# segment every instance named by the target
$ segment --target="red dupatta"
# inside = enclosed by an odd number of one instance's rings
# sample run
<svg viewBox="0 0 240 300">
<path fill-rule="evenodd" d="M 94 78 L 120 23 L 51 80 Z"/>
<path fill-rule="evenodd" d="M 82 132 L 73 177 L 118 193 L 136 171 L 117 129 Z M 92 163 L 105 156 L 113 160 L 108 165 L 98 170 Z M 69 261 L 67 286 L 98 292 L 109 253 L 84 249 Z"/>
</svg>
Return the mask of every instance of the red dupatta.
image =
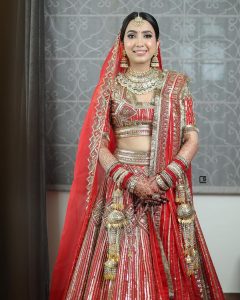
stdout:
<svg viewBox="0 0 240 300">
<path fill-rule="evenodd" d="M 50 292 L 50 300 L 60 300 L 65 298 L 73 272 L 82 244 L 97 195 L 99 187 L 103 178 L 103 171 L 98 162 L 98 154 L 104 127 L 109 121 L 109 106 L 111 94 L 111 87 L 114 79 L 118 72 L 122 71 L 120 67 L 120 61 L 122 53 L 122 44 L 118 35 L 115 42 L 103 64 L 100 74 L 100 78 L 93 94 L 87 114 L 81 131 L 74 169 L 74 177 L 71 188 L 64 225 L 59 248 L 58 254 L 53 271 Z M 110 131 L 110 149 L 115 148 L 113 131 Z M 158 57 L 160 64 L 160 69 L 162 69 L 160 51 L 160 47 L 158 50 Z"/>
<path fill-rule="evenodd" d="M 192 98 L 190 94 L 186 97 L 183 97 L 182 92 L 187 83 L 188 79 L 186 75 L 173 71 L 165 71 L 163 87 L 160 94 L 160 101 L 155 106 L 151 151 L 150 174 L 154 175 L 164 169 L 170 163 L 180 150 L 182 143 L 182 133 L 183 125 L 194 124 L 195 122 L 194 113 L 192 109 Z M 179 228 L 175 200 L 176 195 L 174 189 L 169 189 L 166 194 L 170 204 L 165 207 L 169 212 L 169 216 L 175 238 L 178 255 L 175 259 L 179 259 L 184 281 L 187 288 L 186 294 L 192 299 L 200 299 L 197 295 L 199 292 L 192 277 L 187 275 L 187 271 L 184 254 L 184 249 L 182 245 L 182 237 Z M 203 236 L 197 217 L 195 218 L 195 234 L 206 276 L 207 282 L 210 288 L 211 299 L 222 300 L 224 299 L 221 287 L 214 267 Z M 158 263 L 161 267 L 162 264 L 159 252 L 156 233 L 150 218 L 148 218 L 150 238 L 153 250 L 153 255 L 155 252 L 155 260 L 156 262 L 159 256 Z M 156 280 L 165 283 L 164 287 L 159 284 L 157 287 L 161 299 L 168 299 L 169 287 L 159 267 L 155 271 Z M 192 192 L 191 165 L 186 172 L 186 187 L 192 203 Z"/>
</svg>

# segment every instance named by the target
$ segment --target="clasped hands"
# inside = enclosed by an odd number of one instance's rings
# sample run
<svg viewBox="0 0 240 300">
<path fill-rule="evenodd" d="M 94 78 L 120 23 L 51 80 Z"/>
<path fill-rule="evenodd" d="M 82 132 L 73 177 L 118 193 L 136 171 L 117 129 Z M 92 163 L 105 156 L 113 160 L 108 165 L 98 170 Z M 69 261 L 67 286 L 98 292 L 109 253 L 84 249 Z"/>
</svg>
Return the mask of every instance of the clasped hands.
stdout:
<svg viewBox="0 0 240 300">
<path fill-rule="evenodd" d="M 139 179 L 134 189 L 134 194 L 138 197 L 141 204 L 160 205 L 165 203 L 169 201 L 167 200 L 166 196 L 165 191 L 161 190 L 156 181 L 156 177 L 154 176 L 150 176 L 152 177 L 139 178 Z"/>
</svg>

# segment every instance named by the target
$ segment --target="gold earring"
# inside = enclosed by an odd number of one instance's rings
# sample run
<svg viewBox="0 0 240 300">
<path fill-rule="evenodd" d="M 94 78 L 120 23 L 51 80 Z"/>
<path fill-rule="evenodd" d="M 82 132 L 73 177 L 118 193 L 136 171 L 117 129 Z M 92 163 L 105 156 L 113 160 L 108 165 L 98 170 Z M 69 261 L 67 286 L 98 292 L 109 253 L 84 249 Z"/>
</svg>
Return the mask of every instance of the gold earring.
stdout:
<svg viewBox="0 0 240 300">
<path fill-rule="evenodd" d="M 157 52 L 152 58 L 151 63 L 151 67 L 152 67 L 155 68 L 153 67 L 158 68 L 159 66 L 159 61 L 157 56 Z"/>
<path fill-rule="evenodd" d="M 122 57 L 120 63 L 120 67 L 123 68 L 128 68 L 129 64 L 128 66 L 128 60 L 127 59 L 125 50 L 123 50 L 122 55 Z"/>
</svg>

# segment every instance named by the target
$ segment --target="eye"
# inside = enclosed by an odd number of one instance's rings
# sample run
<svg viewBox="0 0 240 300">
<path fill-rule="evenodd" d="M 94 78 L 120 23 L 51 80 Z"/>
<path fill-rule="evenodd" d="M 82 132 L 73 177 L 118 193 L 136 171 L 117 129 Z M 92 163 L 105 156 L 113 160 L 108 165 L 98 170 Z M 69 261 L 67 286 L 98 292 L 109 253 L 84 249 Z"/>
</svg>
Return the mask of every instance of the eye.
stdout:
<svg viewBox="0 0 240 300">
<path fill-rule="evenodd" d="M 133 39 L 134 38 L 134 34 L 130 34 L 132 33 L 128 34 L 127 36 L 129 39 Z"/>
<path fill-rule="evenodd" d="M 152 38 L 152 34 L 145 34 L 144 37 L 148 39 Z"/>
</svg>

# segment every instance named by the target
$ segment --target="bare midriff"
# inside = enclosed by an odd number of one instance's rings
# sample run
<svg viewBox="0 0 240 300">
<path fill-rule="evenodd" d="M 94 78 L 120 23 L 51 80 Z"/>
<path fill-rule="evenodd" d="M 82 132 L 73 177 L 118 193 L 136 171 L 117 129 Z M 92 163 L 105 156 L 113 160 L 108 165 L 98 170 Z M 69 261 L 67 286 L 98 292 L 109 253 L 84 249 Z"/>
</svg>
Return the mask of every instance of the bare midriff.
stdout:
<svg viewBox="0 0 240 300">
<path fill-rule="evenodd" d="M 117 141 L 117 148 L 131 151 L 142 151 L 146 152 L 150 151 L 151 145 L 151 136 L 140 136 L 138 137 L 130 137 L 118 138 Z"/>
</svg>

